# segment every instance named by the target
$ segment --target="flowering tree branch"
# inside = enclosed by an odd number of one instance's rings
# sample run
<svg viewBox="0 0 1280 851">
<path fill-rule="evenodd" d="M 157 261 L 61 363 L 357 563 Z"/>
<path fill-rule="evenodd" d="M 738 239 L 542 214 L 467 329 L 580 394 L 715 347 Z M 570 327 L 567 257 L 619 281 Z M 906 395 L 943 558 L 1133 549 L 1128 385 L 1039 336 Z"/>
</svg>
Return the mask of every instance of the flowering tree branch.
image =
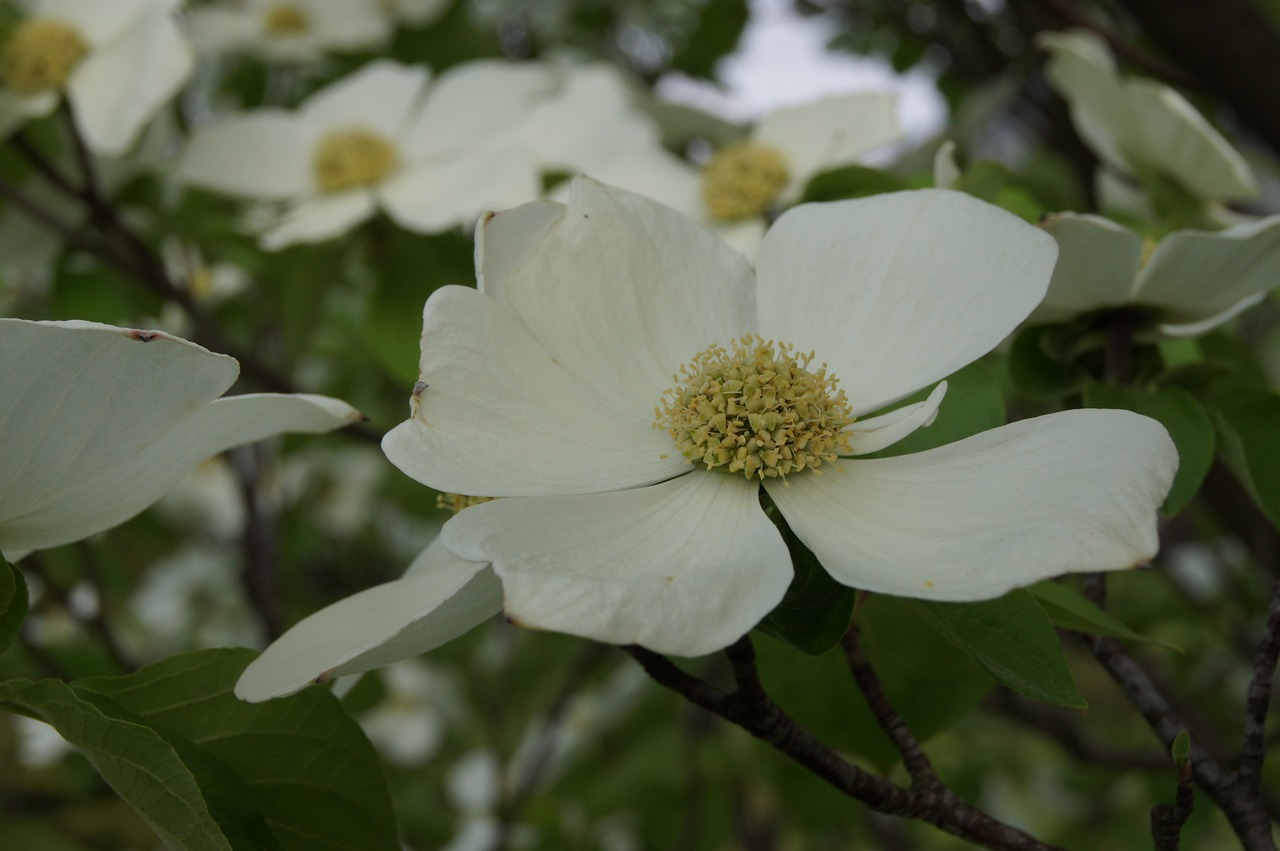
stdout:
<svg viewBox="0 0 1280 851">
<path fill-rule="evenodd" d="M 1270 706 L 1273 680 L 1280 651 L 1280 579 L 1273 585 L 1273 592 L 1263 633 L 1257 648 L 1252 675 L 1247 691 L 1244 733 L 1238 776 L 1238 783 L 1256 794 L 1260 791 L 1262 765 L 1265 748 L 1265 723 Z"/>
<path fill-rule="evenodd" d="M 679 668 L 666 657 L 635 645 L 623 647 L 657 683 L 767 742 L 838 790 L 880 813 L 923 820 L 947 832 L 988 848 L 1012 851 L 1050 851 L 1057 846 L 1048 845 L 962 801 L 940 784 L 930 790 L 906 789 L 847 762 L 787 714 L 766 692 L 755 669 L 755 652 L 749 638 L 745 636 L 726 650 L 738 689 L 728 694 Z"/>
<path fill-rule="evenodd" d="M 1154 851 L 1179 851 L 1181 831 L 1190 816 L 1194 806 L 1194 792 L 1192 780 L 1192 770 L 1190 761 L 1184 761 L 1180 764 L 1174 804 L 1159 803 L 1151 808 L 1151 821 Z"/>
</svg>

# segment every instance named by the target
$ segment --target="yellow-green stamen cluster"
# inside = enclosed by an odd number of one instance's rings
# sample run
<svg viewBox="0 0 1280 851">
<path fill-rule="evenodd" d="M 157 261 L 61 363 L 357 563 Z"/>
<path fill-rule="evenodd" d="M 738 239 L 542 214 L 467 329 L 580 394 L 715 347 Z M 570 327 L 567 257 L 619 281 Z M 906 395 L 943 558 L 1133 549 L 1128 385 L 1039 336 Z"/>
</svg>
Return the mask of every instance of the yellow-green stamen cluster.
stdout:
<svg viewBox="0 0 1280 851">
<path fill-rule="evenodd" d="M 746 334 L 729 349 L 714 345 L 700 353 L 673 378 L 675 386 L 665 392 L 653 426 L 668 432 L 685 458 L 710 470 L 744 474 L 747 479 L 782 477 L 808 469 L 820 474 L 820 466 L 851 450 L 845 428 L 855 420 L 844 392 L 838 388 L 838 378 L 827 373 L 825 364 L 815 370 L 809 368 L 815 354 L 797 354 L 792 346 Z"/>
<path fill-rule="evenodd" d="M 311 29 L 311 23 L 308 15 L 304 10 L 295 5 L 286 3 L 273 6 L 266 11 L 263 27 L 267 36 L 282 37 L 301 35 Z"/>
<path fill-rule="evenodd" d="M 703 199 L 712 218 L 723 221 L 736 221 L 762 215 L 776 199 L 788 181 L 787 166 L 783 155 L 774 148 L 751 142 L 740 142 L 724 148 L 716 153 L 703 169 Z"/>
<path fill-rule="evenodd" d="M 88 50 L 88 44 L 74 26 L 59 19 L 42 17 L 28 19 L 19 24 L 5 43 L 0 61 L 0 80 L 6 89 L 17 94 L 30 95 L 62 87 Z"/>
<path fill-rule="evenodd" d="M 312 163 L 315 183 L 323 193 L 334 193 L 376 184 L 399 166 L 399 156 L 395 145 L 383 136 L 362 127 L 353 128 L 332 132 L 321 139 L 315 150 Z"/>
<path fill-rule="evenodd" d="M 492 501 L 494 497 L 470 496 L 454 493 L 439 493 L 437 497 L 437 508 L 446 511 L 456 514 L 467 508 Z"/>
</svg>

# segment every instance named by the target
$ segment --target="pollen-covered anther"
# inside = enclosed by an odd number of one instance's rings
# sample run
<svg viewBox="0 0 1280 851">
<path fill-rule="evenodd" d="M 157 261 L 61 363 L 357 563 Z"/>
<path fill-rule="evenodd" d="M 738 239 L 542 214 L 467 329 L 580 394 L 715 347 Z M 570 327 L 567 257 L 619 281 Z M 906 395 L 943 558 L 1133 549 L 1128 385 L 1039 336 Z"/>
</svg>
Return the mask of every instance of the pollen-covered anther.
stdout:
<svg viewBox="0 0 1280 851">
<path fill-rule="evenodd" d="M 311 29 L 311 23 L 309 17 L 305 11 L 294 4 L 284 3 L 272 6 L 266 11 L 263 25 L 265 33 L 269 36 L 294 36 L 303 34 Z"/>
<path fill-rule="evenodd" d="M 330 133 L 322 138 L 315 149 L 312 162 L 314 179 L 317 186 L 323 193 L 334 193 L 376 184 L 396 169 L 399 164 L 399 154 L 393 142 L 377 133 L 362 127 L 354 127 Z"/>
<path fill-rule="evenodd" d="M 75 26 L 55 18 L 40 17 L 27 19 L 17 26 L 5 43 L 0 61 L 0 82 L 12 93 L 29 95 L 59 88 L 64 85 L 88 50 L 88 44 Z"/>
<path fill-rule="evenodd" d="M 702 188 L 704 201 L 711 216 L 720 221 L 735 221 L 760 216 L 772 205 L 786 184 L 789 176 L 785 159 L 779 151 L 772 147 L 752 142 L 741 142 L 726 147 L 717 152 L 704 168 Z"/>
<path fill-rule="evenodd" d="M 806 470 L 821 474 L 820 466 L 851 450 L 845 428 L 855 420 L 844 392 L 838 388 L 838 379 L 827 372 L 826 365 L 811 370 L 814 353 L 796 354 L 793 346 L 746 334 L 729 349 L 714 344 L 681 368 L 674 387 L 664 392 L 653 426 L 668 432 L 685 458 L 710 470 L 743 474 L 747 479 L 783 477 Z"/>
<path fill-rule="evenodd" d="M 476 496 L 470 496 L 454 493 L 439 493 L 437 497 L 437 508 L 446 511 L 456 514 L 467 508 L 492 501 L 494 497 Z"/>
</svg>

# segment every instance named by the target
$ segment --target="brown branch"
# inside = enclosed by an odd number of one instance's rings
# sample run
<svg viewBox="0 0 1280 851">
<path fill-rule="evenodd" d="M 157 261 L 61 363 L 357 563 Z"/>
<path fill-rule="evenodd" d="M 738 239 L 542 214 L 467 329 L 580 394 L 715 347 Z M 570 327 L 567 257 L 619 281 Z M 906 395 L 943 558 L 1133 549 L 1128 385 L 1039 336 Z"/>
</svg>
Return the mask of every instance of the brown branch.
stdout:
<svg viewBox="0 0 1280 851">
<path fill-rule="evenodd" d="M 939 779 L 930 761 L 913 734 L 890 702 L 877 675 L 861 650 L 860 631 L 856 624 L 850 624 L 840 643 L 851 673 L 878 724 L 899 752 L 905 767 L 912 779 L 913 788 L 924 788 L 940 783 Z"/>
<path fill-rule="evenodd" d="M 1192 769 L 1189 761 L 1184 761 L 1180 764 L 1174 804 L 1158 803 L 1152 807 L 1150 814 L 1154 851 L 1179 851 L 1181 832 L 1194 807 L 1194 789 L 1192 781 Z"/>
<path fill-rule="evenodd" d="M 284 621 L 278 586 L 278 544 L 272 519 L 268 517 L 257 492 L 262 474 L 263 458 L 260 446 L 254 445 L 234 448 L 225 454 L 236 475 L 245 515 L 245 526 L 241 538 L 242 568 L 240 576 L 247 597 L 268 642 L 276 640 L 284 631 Z"/>
<path fill-rule="evenodd" d="M 1258 645 L 1251 678 L 1247 691 L 1243 741 L 1238 776 L 1238 783 L 1256 794 L 1261 787 L 1261 772 L 1264 755 L 1265 725 L 1271 701 L 1272 683 L 1280 650 L 1280 579 L 1273 585 L 1273 592 L 1263 633 Z"/>
<path fill-rule="evenodd" d="M 96 561 L 88 544 L 82 541 L 77 543 L 77 551 L 85 568 L 85 577 L 93 586 L 97 595 L 96 610 L 87 614 L 79 612 L 71 602 L 69 590 L 55 579 L 38 552 L 29 554 L 22 560 L 23 568 L 37 578 L 51 599 L 75 621 L 99 639 L 106 654 L 122 673 L 128 673 L 136 670 L 138 666 L 124 653 L 112 627 L 101 612 L 106 599 L 102 595 L 100 577 Z"/>
<path fill-rule="evenodd" d="M 906 789 L 844 760 L 783 711 L 762 688 L 754 669 L 754 651 L 748 638 L 743 638 L 728 651 L 740 691 L 728 694 L 678 668 L 668 658 L 636 645 L 623 647 L 656 682 L 765 741 L 839 791 L 881 813 L 922 820 L 983 847 L 1013 851 L 1050 851 L 1054 848 L 960 800 L 944 787 L 927 790 Z"/>
</svg>

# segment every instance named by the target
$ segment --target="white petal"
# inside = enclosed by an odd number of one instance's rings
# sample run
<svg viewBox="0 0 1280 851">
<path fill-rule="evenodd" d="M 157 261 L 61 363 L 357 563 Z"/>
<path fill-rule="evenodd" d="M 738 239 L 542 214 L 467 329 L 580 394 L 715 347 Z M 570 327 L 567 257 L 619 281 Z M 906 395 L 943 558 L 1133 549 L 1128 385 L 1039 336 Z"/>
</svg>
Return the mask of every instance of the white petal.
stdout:
<svg viewBox="0 0 1280 851">
<path fill-rule="evenodd" d="M 612 184 L 606 167 L 624 152 L 661 150 L 660 134 L 654 120 L 636 106 L 636 89 L 616 66 L 604 63 L 565 68 L 566 81 L 560 91 L 533 110 L 523 128 L 526 137 L 544 167 L 550 170 L 585 173 Z M 619 187 L 645 194 L 643 188 L 620 182 Z"/>
<path fill-rule="evenodd" d="M 145 125 L 163 105 L 175 96 L 194 71 L 195 53 L 168 12 L 161 10 L 143 15 L 122 37 L 102 49 L 91 52 L 76 68 L 68 82 L 67 96 L 87 146 L 97 154 L 119 156 L 126 152 Z"/>
<path fill-rule="evenodd" d="M 288 630 L 245 669 L 236 685 L 235 694 L 244 701 L 257 702 L 294 693 L 312 682 L 363 672 L 427 652 L 459 636 L 502 610 L 502 587 L 487 564 L 464 561 L 450 554 L 436 539 L 415 560 L 403 578 L 364 590 L 314 613 Z"/>
<path fill-rule="evenodd" d="M 1273 216 L 1254 222 L 1235 226 L 1220 232 L 1178 231 L 1166 237 L 1155 250 L 1141 275 L 1135 301 L 1159 308 L 1161 322 L 1178 325 L 1196 323 L 1219 317 L 1223 321 L 1258 300 L 1260 296 L 1280 286 L 1280 216 Z"/>
<path fill-rule="evenodd" d="M 1164 428 L 1153 420 L 1120 410 L 1076 410 L 1025 420 L 922 453 L 883 459 L 841 461 L 842 471 L 816 476 L 793 476 L 790 488 L 766 483 L 770 495 L 794 531 L 839 582 L 868 591 L 937 600 L 980 600 L 1060 573 L 1122 569 L 1149 560 L 1158 549 L 1157 510 L 1171 485 L 1178 455 Z"/>
<path fill-rule="evenodd" d="M 1064 33 L 1042 32 L 1035 37 L 1036 44 L 1051 54 L 1045 66 L 1045 75 L 1068 102 L 1073 123 L 1082 139 L 1103 161 L 1129 170 L 1128 156 L 1121 146 L 1120 139 L 1134 136 L 1128 98 L 1119 78 L 1110 52 L 1103 41 L 1093 33 L 1082 29 L 1074 29 Z"/>
<path fill-rule="evenodd" d="M 757 260 L 759 314 L 762 335 L 794 343 L 800 351 L 813 350 L 839 379 L 857 415 L 873 411 L 946 376 L 994 348 L 1039 303 L 1048 284 L 1057 250 L 1051 238 L 1013 215 L 969 196 L 948 190 L 921 190 L 825 204 L 805 204 L 785 212 L 765 236 Z"/>
<path fill-rule="evenodd" d="M 555 80 L 547 67 L 534 63 L 517 64 L 488 60 L 478 60 L 459 65 L 443 73 L 428 92 L 423 108 L 403 137 L 406 149 L 418 157 L 431 157 L 464 150 L 477 142 L 496 135 L 512 133 L 535 103 L 551 89 Z"/>
<path fill-rule="evenodd" d="M 932 424 L 947 390 L 947 382 L 942 381 L 930 394 L 926 400 L 899 408 L 891 412 L 865 420 L 859 420 L 849 427 L 851 452 L 853 456 L 868 454 L 890 446 L 906 437 L 918 429 Z"/>
<path fill-rule="evenodd" d="M 1266 293 L 1262 293 L 1255 296 L 1243 299 L 1222 312 L 1196 322 L 1181 324 L 1157 323 L 1156 328 L 1159 333 L 1172 337 L 1192 337 L 1199 336 L 1234 318 L 1266 298 Z"/>
<path fill-rule="evenodd" d="M 177 169 L 181 180 L 221 192 L 254 199 L 279 200 L 303 195 L 311 186 L 311 152 L 316 139 L 314 132 L 292 114 L 281 110 L 260 110 L 252 113 L 233 116 L 200 129 L 190 139 Z"/>
<path fill-rule="evenodd" d="M 750 260 L 755 260 L 766 232 L 766 226 L 763 220 L 756 218 L 730 223 L 716 223 L 712 225 L 713 230 L 731 247 Z"/>
<path fill-rule="evenodd" d="M 565 208 L 563 204 L 550 201 L 539 201 L 525 204 L 510 210 L 489 212 L 482 219 L 475 230 L 475 265 L 479 290 L 505 304 L 502 286 L 503 281 L 518 273 L 518 268 L 548 235 L 551 229 L 564 214 Z"/>
<path fill-rule="evenodd" d="M 520 625 L 569 633 L 604 642 L 642 645 L 658 652 L 696 657 L 723 648 L 745 634 L 782 599 L 792 575 L 789 555 L 780 535 L 757 504 L 757 486 L 744 478 L 698 471 L 648 488 L 606 494 L 502 500 L 466 509 L 447 523 L 442 533 L 447 548 L 467 558 L 490 560 L 503 584 L 507 617 Z"/>
<path fill-rule="evenodd" d="M 262 248 L 273 252 L 292 244 L 318 242 L 338 236 L 371 217 L 376 211 L 375 196 L 370 190 L 359 189 L 336 194 L 314 197 L 298 203 L 288 210 L 283 219 L 264 232 L 261 239 Z"/>
<path fill-rule="evenodd" d="M 1142 156 L 1144 163 L 1165 173 L 1199 196 L 1205 198 L 1250 198 L 1257 195 L 1256 180 L 1244 159 L 1182 95 L 1165 86 L 1150 80 L 1134 80 L 1126 83 L 1133 128 L 1141 135 Z"/>
<path fill-rule="evenodd" d="M 382 449 L 396 466 L 417 480 L 439 490 L 480 496 L 522 496 L 567 493 L 591 493 L 655 483 L 689 469 L 668 435 L 651 427 L 656 399 L 621 420 L 534 340 L 520 319 L 496 300 L 468 288 L 449 286 L 432 293 L 424 312 L 419 389 L 413 397 L 411 419 L 389 432 Z"/>
<path fill-rule="evenodd" d="M 0 140 L 5 139 L 15 131 L 23 126 L 31 119 L 41 117 L 52 112 L 60 101 L 57 91 L 48 91 L 30 95 L 19 95 L 0 88 Z"/>
<path fill-rule="evenodd" d="M 139 332 L 92 323 L 43 323 L 0 318 L 0 439 L 6 460 L 0 466 L 0 542 L 6 550 L 18 546 L 9 534 L 11 522 L 34 507 L 61 498 L 85 479 L 101 476 L 123 465 L 197 409 L 215 399 L 233 383 L 239 371 L 234 359 L 160 332 Z"/>
<path fill-rule="evenodd" d="M 133 26 L 137 26 L 144 15 L 166 14 L 172 4 L 167 0 L 115 0 L 111 2 L 84 2 L 80 0 L 41 0 L 32 11 L 36 15 L 52 17 L 73 24 L 85 41 L 96 47 L 112 42 Z"/>
<path fill-rule="evenodd" d="M 286 432 L 315 433 L 327 432 L 359 420 L 361 415 L 344 403 L 327 397 L 307 395 L 254 394 L 217 399 L 199 408 L 128 457 L 119 458 L 110 466 L 97 465 L 96 473 L 74 468 L 74 478 L 61 480 L 57 488 L 47 487 L 38 499 L 26 499 L 20 514 L 0 525 L 0 549 L 36 549 L 64 544 L 117 525 L 148 507 L 204 460 L 229 448 Z M 92 450 L 99 441 L 114 449 L 118 440 L 105 422 L 77 450 Z"/>
<path fill-rule="evenodd" d="M 775 148 L 782 152 L 787 162 L 789 191 L 783 197 L 784 202 L 793 200 L 816 173 L 834 167 L 851 164 L 860 156 L 873 148 L 899 139 L 903 136 L 896 117 L 896 98 L 891 94 L 862 93 L 825 98 L 808 104 L 779 109 L 765 116 L 752 134 L 752 140 Z"/>
<path fill-rule="evenodd" d="M 1138 234 L 1101 216 L 1061 213 L 1048 218 L 1040 226 L 1054 238 L 1059 247 L 1059 257 L 1044 300 L 1031 315 L 1032 322 L 1061 322 L 1104 308 L 1121 306 L 1132 302 L 1143 251 L 1143 240 Z"/>
<path fill-rule="evenodd" d="M 528 152 L 513 145 L 500 142 L 479 146 L 457 157 L 437 160 L 415 167 L 407 167 L 386 181 L 378 190 L 380 202 L 397 224 L 410 230 L 431 233 L 461 224 L 470 228 L 484 210 L 510 206 L 535 198 L 540 191 L 540 177 Z"/>
<path fill-rule="evenodd" d="M 581 172 L 601 183 L 645 196 L 700 221 L 706 220 L 705 205 L 702 194 L 702 176 L 698 169 L 660 147 L 639 147 L 628 145 L 617 148 L 612 158 L 603 158 L 589 169 L 583 168 Z M 567 190 L 571 184 L 562 184 Z"/>
<path fill-rule="evenodd" d="M 315 31 L 315 39 L 327 49 L 354 49 L 368 47 L 384 40 L 390 35 L 391 27 L 389 17 L 381 7 L 381 0 L 303 0 L 304 11 L 311 17 Z"/>
<path fill-rule="evenodd" d="M 238 9 L 215 7 L 199 7 L 186 10 L 184 16 L 187 30 L 198 53 L 216 55 L 244 47 L 254 41 L 259 35 L 259 22 L 253 15 Z"/>
<path fill-rule="evenodd" d="M 408 66 L 395 62 L 381 60 L 372 62 L 311 95 L 298 109 L 298 113 L 306 122 L 322 131 L 354 127 L 366 128 L 394 141 L 405 128 L 413 108 L 425 91 L 429 74 L 423 66 Z"/>
<path fill-rule="evenodd" d="M 503 301 L 527 324 L 543 348 L 592 393 L 615 406 L 621 417 L 652 422 L 652 412 L 680 366 L 715 342 L 724 344 L 755 329 L 752 271 L 747 261 L 710 232 L 685 217 L 650 200 L 581 177 L 574 180 L 564 216 L 499 285 Z"/>
</svg>

